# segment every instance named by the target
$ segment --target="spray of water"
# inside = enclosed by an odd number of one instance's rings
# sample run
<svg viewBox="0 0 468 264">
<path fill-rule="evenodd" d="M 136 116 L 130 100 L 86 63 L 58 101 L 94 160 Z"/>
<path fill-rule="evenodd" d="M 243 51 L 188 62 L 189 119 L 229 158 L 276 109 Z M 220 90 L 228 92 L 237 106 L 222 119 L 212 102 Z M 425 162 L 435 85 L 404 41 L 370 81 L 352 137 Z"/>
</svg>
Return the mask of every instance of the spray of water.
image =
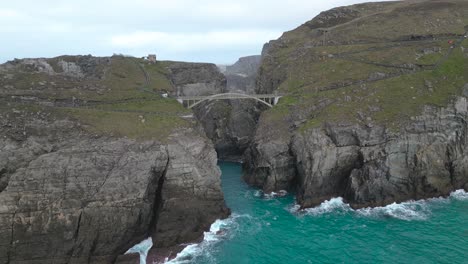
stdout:
<svg viewBox="0 0 468 264">
<path fill-rule="evenodd" d="M 151 237 L 144 240 L 138 244 L 129 249 L 125 254 L 127 254 L 138 253 L 140 256 L 140 264 L 146 264 L 146 261 L 147 255 L 149 251 L 152 248 L 153 244 L 152 239 Z"/>
</svg>

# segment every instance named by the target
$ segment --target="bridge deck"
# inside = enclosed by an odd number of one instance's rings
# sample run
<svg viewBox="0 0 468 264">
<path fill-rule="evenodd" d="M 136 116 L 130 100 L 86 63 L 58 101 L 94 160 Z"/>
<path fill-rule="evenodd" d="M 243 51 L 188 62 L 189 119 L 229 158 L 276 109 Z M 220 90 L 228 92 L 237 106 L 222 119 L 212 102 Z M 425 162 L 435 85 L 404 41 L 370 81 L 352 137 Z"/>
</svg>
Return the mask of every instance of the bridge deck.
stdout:
<svg viewBox="0 0 468 264">
<path fill-rule="evenodd" d="M 256 98 L 260 99 L 277 98 L 278 96 L 279 95 L 269 94 L 247 94 L 243 95 L 223 94 L 219 94 L 215 95 L 197 96 L 185 96 L 177 97 L 177 99 L 184 100 L 202 100 L 211 98 L 216 99 L 246 99 L 246 97 Z"/>
<path fill-rule="evenodd" d="M 266 105 L 269 107 L 273 107 L 278 101 L 281 96 L 273 94 L 251 94 L 229 93 L 222 93 L 220 94 L 211 95 L 203 96 L 185 96 L 176 98 L 180 103 L 189 108 L 192 108 L 206 101 L 219 100 L 226 100 L 247 99 L 253 99 Z"/>
</svg>

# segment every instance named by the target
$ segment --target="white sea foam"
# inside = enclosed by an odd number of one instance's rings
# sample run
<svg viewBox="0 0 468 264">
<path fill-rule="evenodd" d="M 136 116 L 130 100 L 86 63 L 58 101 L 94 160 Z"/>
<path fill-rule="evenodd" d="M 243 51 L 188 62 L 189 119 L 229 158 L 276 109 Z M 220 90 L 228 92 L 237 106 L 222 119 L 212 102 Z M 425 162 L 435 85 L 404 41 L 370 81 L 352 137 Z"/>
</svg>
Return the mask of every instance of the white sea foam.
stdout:
<svg viewBox="0 0 468 264">
<path fill-rule="evenodd" d="M 334 212 L 346 212 L 351 210 L 350 206 L 347 204 L 343 202 L 343 198 L 339 197 L 337 198 L 333 198 L 324 202 L 319 206 L 318 207 L 305 209 L 303 210 L 308 214 L 315 215 L 319 215 Z"/>
<path fill-rule="evenodd" d="M 194 259 L 202 255 L 209 258 L 210 253 L 210 249 L 217 243 L 227 236 L 229 231 L 236 229 L 239 225 L 235 222 L 239 218 L 245 218 L 243 217 L 251 218 L 251 215 L 238 215 L 234 214 L 227 219 L 221 220 L 216 220 L 211 226 L 209 231 L 204 233 L 204 238 L 202 242 L 197 244 L 191 244 L 184 248 L 173 260 L 167 261 L 164 263 L 171 264 L 179 264 L 192 263 L 193 259 Z"/>
<path fill-rule="evenodd" d="M 453 192 L 452 192 L 450 196 L 452 198 L 458 200 L 468 200 L 468 192 L 467 192 L 464 190 L 458 190 Z"/>
<path fill-rule="evenodd" d="M 433 198 L 425 200 L 411 201 L 400 203 L 395 203 L 382 207 L 366 208 L 355 210 L 352 209 L 349 204 L 344 203 L 341 197 L 331 199 L 326 201 L 314 208 L 310 208 L 301 210 L 299 205 L 296 204 L 288 209 L 292 213 L 296 213 L 316 216 L 325 214 L 336 213 L 351 212 L 359 216 L 377 218 L 394 218 L 407 221 L 420 221 L 428 219 L 431 214 L 431 206 L 440 203 L 445 203 L 450 202 L 450 199 L 461 200 L 468 200 L 468 192 L 462 190 L 458 190 L 451 193 L 450 198 Z"/>
<path fill-rule="evenodd" d="M 173 260 L 167 261 L 165 263 L 175 264 L 179 264 L 190 263 L 191 260 L 195 257 L 201 254 L 202 254 L 202 248 L 198 245 L 200 244 L 191 244 L 187 246 L 180 252 L 177 255 Z"/>
<path fill-rule="evenodd" d="M 256 190 L 254 193 L 254 196 L 257 197 L 261 197 L 268 200 L 274 199 L 287 196 L 288 194 L 289 193 L 285 190 L 281 190 L 277 192 L 265 193 L 264 192 L 260 190 Z"/>
<path fill-rule="evenodd" d="M 355 211 L 358 215 L 367 217 L 382 218 L 394 218 L 408 221 L 417 220 L 426 220 L 430 216 L 431 212 L 429 206 L 428 201 L 420 200 L 422 201 L 410 201 L 398 204 L 394 203 L 383 207 L 367 208 L 360 209 Z"/>
<path fill-rule="evenodd" d="M 140 264 L 146 264 L 146 260 L 148 252 L 152 247 L 153 245 L 152 239 L 151 237 L 144 240 L 138 244 L 129 249 L 125 254 L 127 254 L 138 253 L 140 256 Z"/>
</svg>

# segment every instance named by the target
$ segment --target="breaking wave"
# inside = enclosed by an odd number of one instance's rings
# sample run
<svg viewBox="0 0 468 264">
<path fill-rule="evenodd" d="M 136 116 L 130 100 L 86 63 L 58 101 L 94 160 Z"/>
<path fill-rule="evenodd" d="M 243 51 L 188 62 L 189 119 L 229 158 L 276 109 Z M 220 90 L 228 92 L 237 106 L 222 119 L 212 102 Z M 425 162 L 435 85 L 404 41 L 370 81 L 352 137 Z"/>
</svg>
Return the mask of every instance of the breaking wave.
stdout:
<svg viewBox="0 0 468 264">
<path fill-rule="evenodd" d="M 468 200 L 468 192 L 462 190 L 458 190 L 451 193 L 450 197 L 446 198 L 434 198 L 425 200 L 411 201 L 400 203 L 395 203 L 382 207 L 366 208 L 355 210 L 351 208 L 349 204 L 344 203 L 343 198 L 339 197 L 325 201 L 320 205 L 316 207 L 301 210 L 299 205 L 295 205 L 288 209 L 290 212 L 296 214 L 302 214 L 316 216 L 333 213 L 333 214 L 340 213 L 348 213 L 355 214 L 356 216 L 376 218 L 393 218 L 408 221 L 418 221 L 427 220 L 430 216 L 432 212 L 431 207 L 438 203 L 445 203 L 451 200 Z"/>
<path fill-rule="evenodd" d="M 140 264 L 146 264 L 146 261 L 147 255 L 149 251 L 152 247 L 153 245 L 152 238 L 150 237 L 142 241 L 138 244 L 129 249 L 125 254 L 127 254 L 138 253 L 140 257 Z"/>
<path fill-rule="evenodd" d="M 461 200 L 468 200 L 468 192 L 467 192 L 464 190 L 458 190 L 453 192 L 452 192 L 450 196 L 452 199 Z"/>
<path fill-rule="evenodd" d="M 194 259 L 203 256 L 211 259 L 210 253 L 211 249 L 218 243 L 224 239 L 228 238 L 232 231 L 238 228 L 238 224 L 236 220 L 240 218 L 250 218 L 250 215 L 240 215 L 232 214 L 229 218 L 222 220 L 216 220 L 211 226 L 209 231 L 204 233 L 204 237 L 203 241 L 197 244 L 191 244 L 185 247 L 173 260 L 168 260 L 164 263 L 171 264 L 182 264 L 193 263 Z"/>
</svg>

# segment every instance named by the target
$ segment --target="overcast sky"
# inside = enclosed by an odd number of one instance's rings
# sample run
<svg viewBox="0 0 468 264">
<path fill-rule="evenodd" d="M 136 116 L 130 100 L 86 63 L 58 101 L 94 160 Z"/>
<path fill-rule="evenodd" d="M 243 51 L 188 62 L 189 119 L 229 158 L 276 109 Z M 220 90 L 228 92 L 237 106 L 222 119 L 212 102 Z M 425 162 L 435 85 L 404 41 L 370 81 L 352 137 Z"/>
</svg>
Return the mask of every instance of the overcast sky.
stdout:
<svg viewBox="0 0 468 264">
<path fill-rule="evenodd" d="M 51 57 L 66 54 L 90 54 L 98 56 L 109 56 L 116 52 L 136 56 L 143 56 L 149 53 L 157 53 L 158 59 L 211 62 L 225 64 L 234 62 L 241 56 L 259 54 L 264 43 L 281 36 L 282 32 L 293 29 L 312 18 L 322 11 L 338 6 L 364 2 L 356 0 L 189 0 L 23 0 L 0 0 L 0 63 L 14 58 L 35 57 Z"/>
</svg>

